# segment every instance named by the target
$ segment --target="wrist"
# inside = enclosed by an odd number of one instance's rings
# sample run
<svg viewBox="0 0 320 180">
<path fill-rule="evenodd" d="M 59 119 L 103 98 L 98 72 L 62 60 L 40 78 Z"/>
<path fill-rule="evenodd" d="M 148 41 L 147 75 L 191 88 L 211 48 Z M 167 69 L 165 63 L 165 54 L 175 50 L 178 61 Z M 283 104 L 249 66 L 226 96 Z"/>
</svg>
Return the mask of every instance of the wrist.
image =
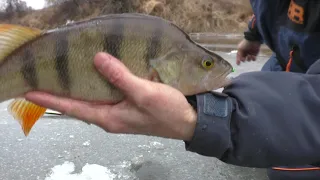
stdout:
<svg viewBox="0 0 320 180">
<path fill-rule="evenodd" d="M 191 141 L 194 135 L 195 130 L 196 126 L 197 118 L 197 114 L 195 110 L 191 108 L 190 111 L 185 114 L 185 117 L 186 127 L 185 127 L 183 132 L 182 133 L 182 138 L 183 136 L 182 140 L 187 141 Z"/>
<path fill-rule="evenodd" d="M 196 95 L 192 95 L 194 96 L 186 96 L 186 98 L 191 107 L 189 113 L 186 113 L 185 120 L 187 123 L 188 124 L 185 132 L 186 132 L 183 139 L 185 141 L 191 141 L 195 131 L 197 119 L 197 104 Z"/>
<path fill-rule="evenodd" d="M 245 31 L 244 34 L 244 38 L 246 41 L 259 43 L 262 44 L 262 40 L 261 40 L 260 36 L 250 31 Z"/>
<path fill-rule="evenodd" d="M 225 152 L 231 145 L 231 138 L 230 125 L 232 110 L 232 101 L 226 94 L 212 92 L 208 93 L 200 94 L 196 96 L 197 108 L 197 118 L 195 128 L 191 140 L 185 141 L 185 146 L 187 151 L 195 152 L 202 155 L 216 157 L 221 158 Z M 192 102 L 192 99 L 186 98 Z"/>
</svg>

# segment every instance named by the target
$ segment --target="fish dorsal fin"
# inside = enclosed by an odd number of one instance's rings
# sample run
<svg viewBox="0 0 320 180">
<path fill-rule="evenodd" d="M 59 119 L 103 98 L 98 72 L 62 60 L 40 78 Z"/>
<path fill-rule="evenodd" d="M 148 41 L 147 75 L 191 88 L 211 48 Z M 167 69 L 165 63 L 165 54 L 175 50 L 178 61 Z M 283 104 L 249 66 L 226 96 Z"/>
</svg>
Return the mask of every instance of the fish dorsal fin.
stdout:
<svg viewBox="0 0 320 180">
<path fill-rule="evenodd" d="M 69 24 L 59 26 L 57 29 L 63 28 L 72 27 L 76 25 L 81 25 L 85 24 L 90 23 L 101 20 L 118 19 L 140 19 L 138 18 L 146 19 L 159 20 L 163 20 L 168 21 L 163 18 L 146 14 L 138 13 L 120 13 L 116 14 L 111 14 L 103 15 L 87 19 L 83 20 L 76 21 Z M 55 30 L 54 28 L 53 30 Z M 50 31 L 52 31 L 51 29 Z"/>
<path fill-rule="evenodd" d="M 39 29 L 26 27 L 18 25 L 6 24 L 0 24 L 0 63 L 15 50 L 26 43 L 36 38 L 41 35 L 43 31 Z"/>
<path fill-rule="evenodd" d="M 203 50 L 207 53 L 213 56 L 219 56 L 219 58 L 223 58 L 218 55 L 214 53 L 200 44 L 196 42 L 193 40 L 192 40 L 191 36 L 187 33 L 180 27 L 174 23 L 172 22 L 170 22 L 171 27 L 172 26 L 185 35 L 186 39 L 197 46 L 198 47 Z"/>
</svg>

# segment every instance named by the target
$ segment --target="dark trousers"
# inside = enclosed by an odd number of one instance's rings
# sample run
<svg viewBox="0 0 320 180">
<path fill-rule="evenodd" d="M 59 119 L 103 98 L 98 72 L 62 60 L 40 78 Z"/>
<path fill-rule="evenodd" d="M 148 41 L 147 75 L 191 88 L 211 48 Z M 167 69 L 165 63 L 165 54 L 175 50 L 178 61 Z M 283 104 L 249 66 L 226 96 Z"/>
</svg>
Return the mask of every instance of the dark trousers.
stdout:
<svg viewBox="0 0 320 180">
<path fill-rule="evenodd" d="M 299 166 L 285 167 L 284 166 L 271 168 L 267 170 L 268 178 L 271 180 L 320 180 L 320 170 L 317 170 L 317 167 L 309 165 L 301 165 L 303 166 Z M 261 70 L 262 71 L 283 71 L 276 58 L 275 54 L 274 53 L 270 58 L 264 65 Z"/>
</svg>

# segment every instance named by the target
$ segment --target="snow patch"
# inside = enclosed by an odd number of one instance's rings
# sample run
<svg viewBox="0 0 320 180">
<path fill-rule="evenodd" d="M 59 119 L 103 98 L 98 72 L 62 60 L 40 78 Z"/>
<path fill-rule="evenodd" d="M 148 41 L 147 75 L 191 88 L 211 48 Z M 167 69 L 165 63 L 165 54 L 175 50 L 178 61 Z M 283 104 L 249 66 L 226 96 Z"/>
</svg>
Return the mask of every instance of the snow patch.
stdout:
<svg viewBox="0 0 320 180">
<path fill-rule="evenodd" d="M 90 140 L 89 140 L 85 142 L 84 141 L 83 146 L 89 146 L 90 144 Z"/>
<path fill-rule="evenodd" d="M 150 146 L 146 145 L 138 145 L 139 148 L 152 148 Z"/>
<path fill-rule="evenodd" d="M 231 52 L 227 53 L 229 55 L 238 53 L 237 52 L 237 50 L 232 50 Z"/>
<path fill-rule="evenodd" d="M 148 149 L 154 148 L 157 149 L 164 149 L 164 144 L 163 144 L 159 142 L 153 141 L 154 142 L 149 142 L 149 145 L 138 145 L 139 148 Z M 149 150 L 148 152 L 150 152 Z"/>
<path fill-rule="evenodd" d="M 1 120 L 0 125 L 7 125 L 9 123 L 6 121 Z"/>
<path fill-rule="evenodd" d="M 153 147 L 158 148 L 156 149 L 164 148 L 164 144 L 163 144 L 159 142 L 153 141 L 154 142 L 150 142 L 150 145 Z"/>
<path fill-rule="evenodd" d="M 66 22 L 66 25 L 73 24 L 74 22 L 74 20 L 69 20 L 69 18 Z"/>
<path fill-rule="evenodd" d="M 114 180 L 117 176 L 111 172 L 108 168 L 95 164 L 88 164 L 88 163 L 82 168 L 82 172 L 78 174 L 74 174 L 75 167 L 74 163 L 66 161 L 64 164 L 54 166 L 51 170 L 51 174 L 44 179 L 47 180 Z"/>
</svg>

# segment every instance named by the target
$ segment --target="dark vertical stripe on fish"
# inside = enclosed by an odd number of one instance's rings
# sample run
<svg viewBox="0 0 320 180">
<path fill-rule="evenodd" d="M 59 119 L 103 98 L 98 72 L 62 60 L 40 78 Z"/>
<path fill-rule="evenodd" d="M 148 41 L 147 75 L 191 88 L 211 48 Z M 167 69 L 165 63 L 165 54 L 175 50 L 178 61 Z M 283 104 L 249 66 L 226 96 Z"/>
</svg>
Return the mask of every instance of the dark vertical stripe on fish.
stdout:
<svg viewBox="0 0 320 180">
<path fill-rule="evenodd" d="M 157 52 L 161 47 L 161 38 L 163 33 L 163 29 L 161 27 L 157 26 L 155 26 L 157 27 L 153 29 L 155 30 L 151 33 L 151 37 L 148 40 L 147 52 L 146 57 L 147 63 L 150 60 L 155 58 L 157 54 Z"/>
<path fill-rule="evenodd" d="M 121 60 L 121 45 L 124 38 L 124 24 L 122 20 L 121 19 L 112 21 L 110 26 L 104 35 L 103 47 L 103 51 L 110 54 L 116 58 L 120 60 Z M 113 89 L 111 90 L 116 90 L 116 87 L 112 84 L 107 81 L 105 81 L 106 88 L 107 87 Z"/>
<path fill-rule="evenodd" d="M 104 36 L 104 41 L 103 48 L 104 52 L 106 52 L 121 60 L 121 56 L 120 52 L 121 44 L 124 38 L 124 24 L 120 19 L 118 20 L 114 20 L 112 24 L 111 25 L 112 28 L 109 29 Z"/>
<path fill-rule="evenodd" d="M 22 59 L 23 63 L 22 65 L 21 72 L 23 76 L 23 77 L 28 84 L 31 88 L 36 89 L 38 86 L 38 81 L 36 69 L 35 64 L 35 58 L 32 51 L 28 48 L 30 47 L 26 47 L 24 51 L 23 50 L 23 55 Z"/>
<path fill-rule="evenodd" d="M 70 79 L 69 72 L 68 53 L 68 47 L 69 45 L 67 37 L 68 37 L 66 32 L 64 32 L 65 34 L 60 33 L 58 38 L 57 36 L 56 44 L 56 48 L 55 46 L 56 52 L 55 67 L 58 74 L 58 78 L 60 85 L 65 91 L 70 92 Z"/>
</svg>

